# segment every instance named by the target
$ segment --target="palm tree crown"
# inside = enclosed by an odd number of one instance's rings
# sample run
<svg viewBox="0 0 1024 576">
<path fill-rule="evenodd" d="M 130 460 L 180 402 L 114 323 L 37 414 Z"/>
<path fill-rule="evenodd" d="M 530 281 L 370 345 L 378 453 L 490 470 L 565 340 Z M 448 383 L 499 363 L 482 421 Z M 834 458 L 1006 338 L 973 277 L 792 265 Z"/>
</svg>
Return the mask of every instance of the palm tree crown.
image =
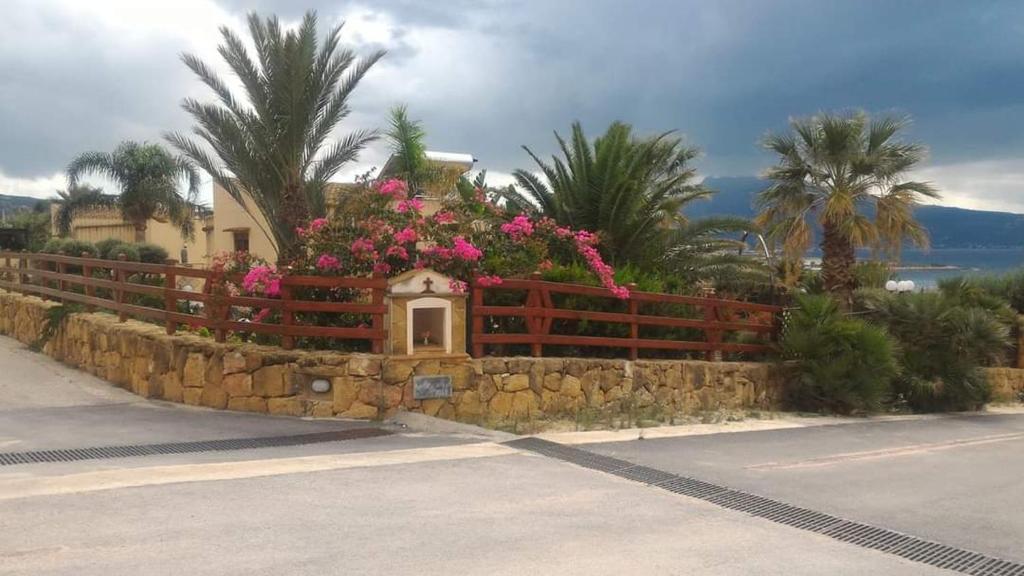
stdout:
<svg viewBox="0 0 1024 576">
<path fill-rule="evenodd" d="M 872 120 L 859 112 L 845 115 L 827 114 L 791 121 L 791 134 L 769 135 L 765 140 L 765 147 L 778 155 L 778 163 L 764 175 L 773 183 L 759 195 L 758 202 L 762 210 L 758 218 L 771 238 L 781 243 L 785 258 L 789 263 L 798 262 L 811 244 L 814 234 L 810 218 L 816 217 L 822 228 L 822 275 L 825 288 L 847 299 L 854 286 L 853 268 L 856 247 L 872 245 L 888 254 L 897 254 L 904 239 L 924 246 L 927 242 L 925 231 L 912 217 L 913 208 L 920 197 L 939 198 L 936 191 L 929 183 L 903 180 L 905 173 L 924 159 L 924 146 L 898 141 L 898 135 L 907 125 L 908 119 L 885 117 Z M 873 220 L 864 212 L 871 206 L 876 215 Z"/>
<path fill-rule="evenodd" d="M 144 241 L 148 221 L 155 217 L 165 217 L 181 229 L 184 239 L 194 236 L 193 213 L 199 191 L 200 177 L 194 166 L 186 159 L 172 155 L 160 145 L 127 141 L 120 144 L 112 153 L 86 152 L 73 159 L 67 169 L 68 191 L 58 215 L 58 226 L 62 234 L 68 233 L 75 212 L 100 207 L 117 207 L 124 219 L 133 225 L 137 241 Z M 82 176 L 87 174 L 101 175 L 109 179 L 119 188 L 120 194 L 116 196 L 106 195 L 96 189 L 75 191 Z M 178 190 L 181 179 L 187 180 L 187 190 L 183 196 Z"/>
<path fill-rule="evenodd" d="M 209 173 L 237 202 L 247 207 L 246 194 L 270 224 L 269 234 L 283 261 L 294 256 L 299 245 L 295 229 L 312 218 L 326 215 L 325 186 L 330 179 L 377 135 L 372 131 L 357 131 L 331 144 L 328 139 L 341 120 L 349 114 L 348 98 L 364 75 L 385 54 L 381 50 L 359 61 L 351 50 L 339 48 L 340 25 L 331 30 L 321 44 L 317 37 L 315 12 L 308 12 L 297 30 L 284 31 L 276 17 L 264 19 L 250 13 L 247 24 L 255 49 L 255 60 L 242 41 L 230 28 L 221 28 L 223 42 L 218 51 L 244 88 L 244 101 L 234 95 L 225 82 L 204 62 L 191 54 L 183 56 L 184 63 L 216 94 L 220 104 L 206 104 L 187 98 L 182 105 L 197 121 L 193 131 L 199 141 L 174 133 L 168 135 L 169 142 Z M 212 153 L 199 143 L 204 141 Z"/>
</svg>

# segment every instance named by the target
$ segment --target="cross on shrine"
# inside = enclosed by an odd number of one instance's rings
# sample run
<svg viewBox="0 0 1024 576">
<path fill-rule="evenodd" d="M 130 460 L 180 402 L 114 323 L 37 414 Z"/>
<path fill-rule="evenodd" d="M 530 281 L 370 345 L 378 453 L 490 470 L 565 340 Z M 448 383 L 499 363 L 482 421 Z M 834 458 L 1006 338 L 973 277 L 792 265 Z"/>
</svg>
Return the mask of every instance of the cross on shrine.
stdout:
<svg viewBox="0 0 1024 576">
<path fill-rule="evenodd" d="M 434 282 L 431 278 L 428 277 L 423 280 L 424 288 L 423 293 L 434 293 L 432 286 Z"/>
</svg>

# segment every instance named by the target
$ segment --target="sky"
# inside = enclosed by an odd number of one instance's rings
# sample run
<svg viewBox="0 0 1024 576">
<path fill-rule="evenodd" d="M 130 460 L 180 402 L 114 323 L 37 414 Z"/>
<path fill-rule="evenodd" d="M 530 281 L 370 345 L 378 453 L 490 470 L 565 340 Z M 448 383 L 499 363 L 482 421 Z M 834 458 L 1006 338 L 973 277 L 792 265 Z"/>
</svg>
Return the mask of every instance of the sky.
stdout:
<svg viewBox="0 0 1024 576">
<path fill-rule="evenodd" d="M 80 151 L 113 149 L 123 139 L 159 142 L 168 130 L 188 131 L 193 122 L 179 106 L 183 97 L 213 98 L 180 61 L 181 52 L 194 53 L 225 71 L 217 53 L 220 25 L 245 34 L 246 13 L 277 14 L 285 23 L 295 23 L 306 9 L 316 9 L 324 29 L 344 21 L 343 42 L 362 55 L 383 47 L 389 53 L 365 78 L 351 98 L 352 114 L 337 131 L 385 127 L 389 108 L 402 103 L 426 128 L 428 149 L 472 153 L 494 184 L 504 183 L 514 168 L 532 168 L 523 144 L 544 156 L 555 152 L 554 132 L 566 133 L 577 119 L 593 138 L 615 120 L 631 123 L 641 135 L 676 129 L 703 152 L 696 165 L 704 176 L 756 176 L 773 161 L 757 144 L 768 131 L 785 131 L 789 119 L 823 111 L 861 109 L 873 114 L 911 115 L 913 123 L 906 137 L 929 145 L 930 157 L 913 176 L 933 181 L 944 194 L 945 205 L 1024 212 L 1024 2 L 947 0 L 718 0 L 714 2 L 674 0 L 374 0 L 370 1 L 276 0 L 3 0 L 0 24 L 0 193 L 46 197 L 65 187 L 64 167 Z M 388 150 L 378 142 L 340 175 L 342 180 L 384 163 Z"/>
</svg>

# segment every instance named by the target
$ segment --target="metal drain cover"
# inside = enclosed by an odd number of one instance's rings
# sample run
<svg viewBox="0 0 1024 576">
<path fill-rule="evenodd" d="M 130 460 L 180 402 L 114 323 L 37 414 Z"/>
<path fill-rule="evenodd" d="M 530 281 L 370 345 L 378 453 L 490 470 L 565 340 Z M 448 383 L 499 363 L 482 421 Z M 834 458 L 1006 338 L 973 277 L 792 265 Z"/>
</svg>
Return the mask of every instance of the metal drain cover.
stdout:
<svg viewBox="0 0 1024 576">
<path fill-rule="evenodd" d="M 248 449 L 304 445 L 389 435 L 391 433 L 378 428 L 356 428 L 352 429 L 292 435 L 234 439 L 229 439 L 138 445 L 111 446 L 0 453 L 0 466 L 120 458 L 160 455 L 239 450 Z"/>
</svg>

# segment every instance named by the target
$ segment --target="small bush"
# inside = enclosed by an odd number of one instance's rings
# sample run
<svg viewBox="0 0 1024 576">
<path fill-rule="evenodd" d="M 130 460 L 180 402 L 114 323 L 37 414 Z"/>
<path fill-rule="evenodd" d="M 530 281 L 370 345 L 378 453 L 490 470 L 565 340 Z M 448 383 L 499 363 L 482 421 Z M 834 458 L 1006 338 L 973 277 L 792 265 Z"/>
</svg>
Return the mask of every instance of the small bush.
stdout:
<svg viewBox="0 0 1024 576">
<path fill-rule="evenodd" d="M 64 238 L 52 238 L 45 242 L 40 251 L 47 254 L 55 254 L 61 251 L 65 240 Z"/>
<path fill-rule="evenodd" d="M 94 243 L 97 251 L 97 257 L 107 259 L 112 247 L 120 244 L 124 244 L 124 241 L 114 238 L 108 238 Z"/>
<path fill-rule="evenodd" d="M 117 260 L 120 254 L 125 254 L 127 261 L 137 262 L 140 261 L 140 252 L 135 244 L 120 242 L 109 246 L 106 255 L 103 257 L 108 260 Z"/>
<path fill-rule="evenodd" d="M 95 245 L 90 242 L 79 240 L 66 239 L 62 246 L 62 249 L 67 256 L 81 256 L 85 254 L 89 257 L 95 257 L 97 253 Z"/>
<path fill-rule="evenodd" d="M 843 317 L 835 301 L 827 296 L 802 295 L 796 298 L 797 308 L 787 316 L 781 341 L 783 358 L 797 362 L 798 377 L 790 386 L 787 393 L 789 403 L 796 409 L 842 413 L 877 411 L 890 396 L 892 380 L 898 373 L 894 344 L 885 330 L 858 319 Z"/>
<path fill-rule="evenodd" d="M 160 246 L 155 244 L 142 242 L 134 244 L 138 251 L 140 261 L 146 263 L 163 264 L 168 258 L 168 254 L 167 250 Z"/>
<path fill-rule="evenodd" d="M 887 326 L 890 332 L 900 343 L 899 359 L 903 369 L 893 388 L 916 411 L 936 411 L 978 409 L 989 399 L 990 389 L 979 367 L 997 365 L 1004 362 L 1009 343 L 1009 322 L 1004 309 L 969 291 L 961 292 L 948 287 L 941 292 L 894 295 L 878 292 L 863 296 L 863 307 L 872 313 L 872 319 Z"/>
</svg>

